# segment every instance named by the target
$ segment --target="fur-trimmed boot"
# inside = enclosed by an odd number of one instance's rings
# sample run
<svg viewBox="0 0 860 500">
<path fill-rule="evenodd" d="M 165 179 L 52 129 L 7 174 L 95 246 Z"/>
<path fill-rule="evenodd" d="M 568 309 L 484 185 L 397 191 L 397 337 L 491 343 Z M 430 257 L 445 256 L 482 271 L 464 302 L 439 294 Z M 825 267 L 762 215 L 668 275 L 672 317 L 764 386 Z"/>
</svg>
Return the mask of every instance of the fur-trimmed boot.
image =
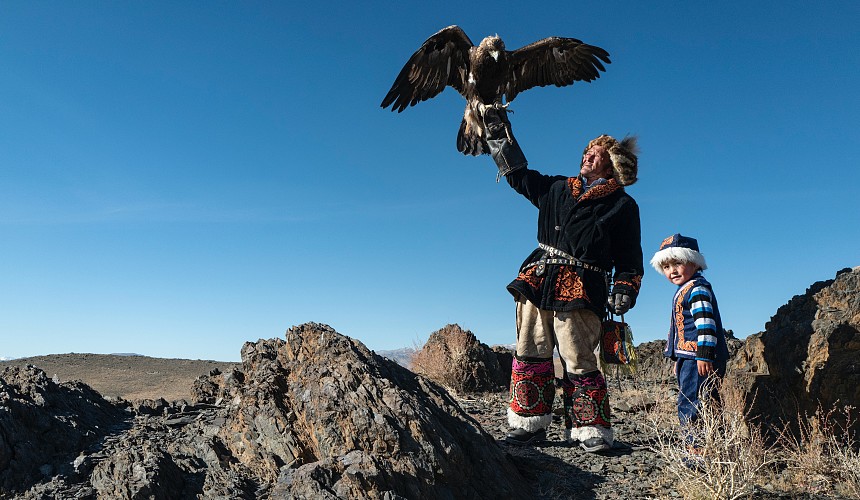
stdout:
<svg viewBox="0 0 860 500">
<path fill-rule="evenodd" d="M 589 452 L 596 452 L 611 448 L 614 443 L 614 435 L 611 426 L 611 419 L 608 393 L 605 380 L 599 370 L 582 375 L 567 374 L 563 383 L 563 398 L 565 414 L 566 439 L 571 442 L 578 442 L 583 449 Z"/>
<path fill-rule="evenodd" d="M 508 422 L 512 430 L 506 437 L 506 441 L 515 444 L 533 444 L 545 439 L 546 429 L 552 422 L 552 406 L 555 393 L 555 382 L 553 359 L 521 358 L 515 356 L 512 365 L 512 376 L 510 388 L 510 405 L 508 409 Z"/>
</svg>

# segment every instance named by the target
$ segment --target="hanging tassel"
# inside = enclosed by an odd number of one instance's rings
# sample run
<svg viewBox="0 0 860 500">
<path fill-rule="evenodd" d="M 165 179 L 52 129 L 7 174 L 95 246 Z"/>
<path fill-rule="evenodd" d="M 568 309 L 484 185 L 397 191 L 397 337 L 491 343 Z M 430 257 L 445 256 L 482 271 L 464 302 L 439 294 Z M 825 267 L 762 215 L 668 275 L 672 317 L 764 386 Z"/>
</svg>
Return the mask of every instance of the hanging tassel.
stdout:
<svg viewBox="0 0 860 500">
<path fill-rule="evenodd" d="M 620 365 L 621 370 L 627 375 L 634 378 L 637 366 L 637 358 L 633 341 L 633 334 L 631 329 L 628 324 L 624 323 L 623 314 L 621 318 L 624 324 L 625 332 L 623 343 L 624 345 L 624 350 L 627 363 Z"/>
</svg>

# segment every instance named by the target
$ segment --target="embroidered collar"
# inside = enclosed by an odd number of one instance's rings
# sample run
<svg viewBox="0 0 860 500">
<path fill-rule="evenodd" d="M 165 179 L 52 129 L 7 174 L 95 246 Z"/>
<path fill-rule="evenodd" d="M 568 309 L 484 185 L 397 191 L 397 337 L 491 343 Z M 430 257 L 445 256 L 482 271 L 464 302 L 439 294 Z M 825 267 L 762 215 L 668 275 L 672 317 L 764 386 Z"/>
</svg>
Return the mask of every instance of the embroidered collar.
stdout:
<svg viewBox="0 0 860 500">
<path fill-rule="evenodd" d="M 582 180 L 578 177 L 572 177 L 568 179 L 568 185 L 574 198 L 578 201 L 590 199 L 594 199 L 606 196 L 623 187 L 613 178 L 608 180 L 604 183 L 595 183 L 588 189 L 584 191 Z"/>
</svg>

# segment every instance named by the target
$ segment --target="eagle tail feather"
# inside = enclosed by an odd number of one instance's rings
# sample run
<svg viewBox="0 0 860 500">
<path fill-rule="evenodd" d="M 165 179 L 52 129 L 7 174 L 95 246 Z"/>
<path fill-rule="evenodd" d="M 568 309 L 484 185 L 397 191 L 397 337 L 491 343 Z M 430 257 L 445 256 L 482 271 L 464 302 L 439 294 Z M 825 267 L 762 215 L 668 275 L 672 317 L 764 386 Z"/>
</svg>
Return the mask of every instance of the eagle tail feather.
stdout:
<svg viewBox="0 0 860 500">
<path fill-rule="evenodd" d="M 457 149 L 465 155 L 478 156 L 485 153 L 489 153 L 489 149 L 484 139 L 472 128 L 468 127 L 465 117 L 461 122 L 457 137 Z"/>
</svg>

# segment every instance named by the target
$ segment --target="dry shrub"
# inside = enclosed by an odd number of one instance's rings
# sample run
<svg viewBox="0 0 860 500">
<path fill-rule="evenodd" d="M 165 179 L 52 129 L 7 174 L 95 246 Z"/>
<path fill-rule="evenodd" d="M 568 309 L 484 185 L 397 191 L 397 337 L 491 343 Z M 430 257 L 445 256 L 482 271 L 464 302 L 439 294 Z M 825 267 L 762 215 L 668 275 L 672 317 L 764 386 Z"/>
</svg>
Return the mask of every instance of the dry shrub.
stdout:
<svg viewBox="0 0 860 500">
<path fill-rule="evenodd" d="M 785 469 L 782 474 L 780 487 L 790 490 L 796 490 L 817 494 L 834 494 L 841 497 L 860 498 L 860 452 L 856 438 L 850 430 L 853 420 L 852 412 L 854 408 L 847 405 L 840 410 L 832 409 L 826 410 L 820 409 L 809 419 L 798 418 L 799 436 L 789 435 L 787 431 L 780 436 L 779 443 L 783 448 L 785 455 Z"/>
<path fill-rule="evenodd" d="M 698 421 L 689 427 L 689 432 L 698 449 L 696 453 L 692 452 L 677 420 L 676 405 L 672 402 L 672 424 L 668 422 L 666 404 L 659 405 L 648 413 L 648 424 L 656 436 L 652 449 L 665 463 L 662 477 L 654 478 L 655 482 L 672 484 L 684 498 L 703 498 L 736 499 L 750 495 L 758 484 L 765 482 L 772 475 L 774 462 L 770 450 L 765 444 L 760 428 L 747 422 L 745 407 L 745 395 L 742 389 L 730 381 L 725 381 L 719 387 L 720 401 L 704 401 L 701 407 Z M 712 378 L 707 383 L 720 384 L 720 379 Z"/>
</svg>

